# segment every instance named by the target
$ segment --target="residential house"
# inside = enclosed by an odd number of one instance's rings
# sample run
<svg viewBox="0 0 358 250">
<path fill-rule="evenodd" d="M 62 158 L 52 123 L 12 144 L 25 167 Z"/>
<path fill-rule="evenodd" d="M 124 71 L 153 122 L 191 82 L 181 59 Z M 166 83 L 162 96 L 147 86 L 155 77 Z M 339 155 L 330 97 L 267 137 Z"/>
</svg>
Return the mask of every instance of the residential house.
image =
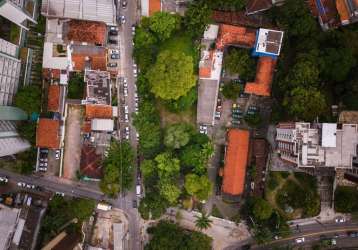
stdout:
<svg viewBox="0 0 358 250">
<path fill-rule="evenodd" d="M 61 134 L 60 136 L 61 131 L 60 122 L 61 121 L 57 120 L 46 118 L 40 118 L 37 125 L 36 138 L 36 146 L 40 148 L 57 149 L 61 148 L 60 147 L 61 139 L 60 141 Z"/>
</svg>

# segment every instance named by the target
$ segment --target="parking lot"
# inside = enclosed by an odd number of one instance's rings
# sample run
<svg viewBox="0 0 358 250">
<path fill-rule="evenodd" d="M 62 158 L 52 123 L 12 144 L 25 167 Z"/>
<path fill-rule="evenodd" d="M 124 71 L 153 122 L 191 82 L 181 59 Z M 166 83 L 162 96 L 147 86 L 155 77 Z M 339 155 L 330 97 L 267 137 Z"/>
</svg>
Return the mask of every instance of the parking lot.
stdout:
<svg viewBox="0 0 358 250">
<path fill-rule="evenodd" d="M 63 178 L 74 179 L 76 178 L 76 171 L 79 170 L 81 154 L 82 143 L 81 132 L 81 128 L 83 117 L 82 118 L 83 112 L 83 108 L 79 105 L 68 105 L 68 113 L 66 121 L 65 140 L 64 160 L 63 167 Z"/>
</svg>

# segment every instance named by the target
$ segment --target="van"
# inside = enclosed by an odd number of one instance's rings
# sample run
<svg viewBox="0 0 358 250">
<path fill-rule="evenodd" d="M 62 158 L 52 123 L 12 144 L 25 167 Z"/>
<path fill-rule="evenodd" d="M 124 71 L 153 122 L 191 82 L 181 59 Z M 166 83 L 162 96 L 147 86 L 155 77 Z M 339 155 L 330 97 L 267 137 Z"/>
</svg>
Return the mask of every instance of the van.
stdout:
<svg viewBox="0 0 358 250">
<path fill-rule="evenodd" d="M 141 186 L 142 185 L 138 184 L 136 186 L 136 194 L 138 197 L 141 196 Z"/>
<path fill-rule="evenodd" d="M 97 208 L 99 210 L 108 211 L 112 209 L 112 206 L 109 204 L 101 202 L 102 203 L 98 203 Z"/>
</svg>

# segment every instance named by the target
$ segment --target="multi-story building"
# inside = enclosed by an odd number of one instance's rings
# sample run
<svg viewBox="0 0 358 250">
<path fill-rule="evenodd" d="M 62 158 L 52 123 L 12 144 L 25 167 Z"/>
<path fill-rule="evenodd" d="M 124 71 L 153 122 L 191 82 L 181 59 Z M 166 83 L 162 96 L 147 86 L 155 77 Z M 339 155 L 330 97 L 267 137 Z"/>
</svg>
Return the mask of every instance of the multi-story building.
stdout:
<svg viewBox="0 0 358 250">
<path fill-rule="evenodd" d="M 336 169 L 351 169 L 356 166 L 358 167 L 357 155 L 358 133 L 358 124 L 349 124 L 319 123 L 313 124 L 302 122 L 298 122 L 294 123 L 280 123 L 277 127 L 277 133 L 276 138 L 277 146 L 277 150 L 280 154 L 281 159 L 291 163 L 297 167 L 301 168 L 330 167 Z"/>
</svg>

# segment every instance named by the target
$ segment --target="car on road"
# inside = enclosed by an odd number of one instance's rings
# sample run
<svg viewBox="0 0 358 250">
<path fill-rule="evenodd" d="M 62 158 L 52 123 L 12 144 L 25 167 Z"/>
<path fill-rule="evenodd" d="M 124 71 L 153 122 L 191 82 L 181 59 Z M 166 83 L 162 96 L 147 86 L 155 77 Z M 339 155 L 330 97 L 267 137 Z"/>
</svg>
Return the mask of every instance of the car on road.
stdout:
<svg viewBox="0 0 358 250">
<path fill-rule="evenodd" d="M 126 21 L 125 16 L 121 16 L 120 18 L 121 24 L 125 24 Z"/>
<path fill-rule="evenodd" d="M 125 86 L 123 90 L 124 97 L 127 97 L 128 95 L 128 90 Z"/>
<path fill-rule="evenodd" d="M 132 27 L 132 34 L 134 37 L 135 33 L 136 27 L 134 24 Z"/>
<path fill-rule="evenodd" d="M 8 177 L 6 176 L 0 176 L 0 182 L 3 183 L 8 183 Z"/>
<path fill-rule="evenodd" d="M 26 188 L 33 189 L 35 189 L 36 186 L 32 184 L 26 184 Z"/>
<path fill-rule="evenodd" d="M 54 194 L 60 196 L 64 197 L 66 195 L 62 192 L 57 192 Z"/>
<path fill-rule="evenodd" d="M 125 122 L 129 122 L 129 118 L 128 114 L 125 114 L 124 116 L 124 120 Z"/>
<path fill-rule="evenodd" d="M 123 1 L 122 2 L 122 8 L 125 9 L 126 9 L 127 5 L 127 1 L 125 0 Z"/>
<path fill-rule="evenodd" d="M 199 128 L 199 133 L 203 134 L 207 134 L 208 133 L 208 129 L 207 126 L 203 125 L 200 125 Z"/>
<path fill-rule="evenodd" d="M 26 187 L 26 183 L 22 182 L 18 182 L 17 185 L 18 186 L 23 188 Z"/>
<path fill-rule="evenodd" d="M 56 150 L 55 153 L 55 159 L 58 159 L 56 160 L 60 159 L 60 150 Z"/>
<path fill-rule="evenodd" d="M 305 242 L 305 238 L 303 237 L 299 237 L 301 238 L 296 238 L 295 241 L 296 243 L 300 244 Z"/>
<path fill-rule="evenodd" d="M 335 222 L 338 223 L 344 223 L 346 221 L 344 217 L 337 217 L 336 219 L 335 217 Z"/>
<path fill-rule="evenodd" d="M 358 232 L 356 231 L 348 231 L 347 234 L 349 237 L 356 238 L 358 237 Z"/>
<path fill-rule="evenodd" d="M 117 67 L 118 64 L 116 63 L 111 62 L 106 65 L 109 67 Z"/>
<path fill-rule="evenodd" d="M 109 39 L 108 42 L 110 44 L 117 45 L 118 43 L 118 41 L 114 39 Z"/>
<path fill-rule="evenodd" d="M 124 113 L 127 114 L 129 113 L 128 105 L 125 105 L 124 108 Z"/>
<path fill-rule="evenodd" d="M 128 85 L 126 81 L 124 83 L 123 81 L 123 85 L 126 89 L 128 86 Z"/>
<path fill-rule="evenodd" d="M 110 58 L 111 56 L 111 59 L 120 59 L 120 58 L 119 54 L 111 54 Z"/>
<path fill-rule="evenodd" d="M 215 114 L 215 119 L 220 120 L 221 116 L 221 112 L 220 111 L 216 111 Z"/>
</svg>

